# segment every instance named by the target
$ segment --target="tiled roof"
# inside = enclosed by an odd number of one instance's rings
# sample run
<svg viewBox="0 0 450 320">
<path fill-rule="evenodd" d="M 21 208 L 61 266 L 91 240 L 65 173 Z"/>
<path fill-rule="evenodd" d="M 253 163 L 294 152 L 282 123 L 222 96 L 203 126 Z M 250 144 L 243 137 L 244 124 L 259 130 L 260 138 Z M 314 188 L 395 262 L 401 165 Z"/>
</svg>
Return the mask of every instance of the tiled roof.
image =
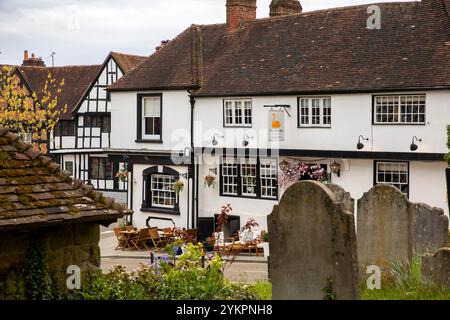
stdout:
<svg viewBox="0 0 450 320">
<path fill-rule="evenodd" d="M 67 106 L 67 112 L 61 115 L 61 119 L 69 119 L 72 117 L 72 113 L 81 101 L 86 95 L 90 86 L 95 80 L 101 68 L 101 65 L 93 65 L 89 66 L 75 66 L 53 67 L 19 67 L 18 69 L 26 82 L 31 88 L 37 94 L 38 98 L 42 97 L 45 84 L 49 73 L 59 83 L 64 79 L 65 83 L 60 94 L 56 94 L 58 98 L 58 107 L 61 111 L 66 104 Z"/>
<path fill-rule="evenodd" d="M 48 158 L 31 149 L 31 146 L 20 141 L 18 136 L 13 134 L 3 127 L 0 127 L 0 230 L 23 229 L 48 226 L 59 224 L 85 222 L 110 222 L 132 212 L 122 205 L 117 203 L 112 199 L 103 197 L 101 193 L 94 191 L 92 187 L 85 185 L 81 181 L 72 179 L 68 173 L 60 170 L 59 166 Z"/>
<path fill-rule="evenodd" d="M 143 56 L 133 55 L 116 52 L 111 52 L 111 55 L 124 73 L 125 75 L 145 60 L 147 57 Z"/>
<path fill-rule="evenodd" d="M 382 25 L 380 30 L 367 30 L 367 5 L 328 9 L 280 17 L 261 19 L 245 22 L 237 32 L 229 33 L 225 24 L 217 25 L 191 26 L 170 43 L 147 59 L 135 69 L 111 86 L 110 90 L 159 90 L 177 88 L 198 88 L 196 95 L 212 96 L 293 93 L 354 92 L 406 89 L 450 88 L 450 39 L 449 16 L 450 0 L 425 0 L 421 2 L 397 2 L 376 4 L 381 8 Z"/>
</svg>

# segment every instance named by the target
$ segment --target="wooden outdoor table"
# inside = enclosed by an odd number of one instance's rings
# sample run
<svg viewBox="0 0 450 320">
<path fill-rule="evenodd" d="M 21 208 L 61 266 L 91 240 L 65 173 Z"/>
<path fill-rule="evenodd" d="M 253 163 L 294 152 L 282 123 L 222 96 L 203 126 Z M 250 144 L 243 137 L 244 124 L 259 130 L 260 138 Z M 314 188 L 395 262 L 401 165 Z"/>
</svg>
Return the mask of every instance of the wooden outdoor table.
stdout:
<svg viewBox="0 0 450 320">
<path fill-rule="evenodd" d="M 139 234 L 140 233 L 136 230 L 128 230 L 124 231 L 120 231 L 120 235 L 121 233 L 124 237 L 124 243 L 123 248 L 125 249 L 127 249 L 131 248 L 130 240 Z"/>
</svg>

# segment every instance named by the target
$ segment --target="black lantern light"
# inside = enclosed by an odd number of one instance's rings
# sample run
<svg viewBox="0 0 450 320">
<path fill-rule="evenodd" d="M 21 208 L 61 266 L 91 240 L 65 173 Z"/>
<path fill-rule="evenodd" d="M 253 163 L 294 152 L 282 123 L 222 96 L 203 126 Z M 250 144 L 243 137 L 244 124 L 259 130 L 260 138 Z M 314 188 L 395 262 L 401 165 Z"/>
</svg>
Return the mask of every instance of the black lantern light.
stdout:
<svg viewBox="0 0 450 320">
<path fill-rule="evenodd" d="M 339 177 L 340 177 L 341 169 L 341 165 L 339 163 L 335 162 L 330 165 L 330 171 L 334 174 L 335 174 Z"/>
<path fill-rule="evenodd" d="M 419 146 L 414 142 L 418 141 L 416 142 L 422 142 L 422 139 L 420 139 L 416 136 L 414 136 L 412 142 L 410 146 L 410 150 L 413 152 L 418 150 Z"/>
<path fill-rule="evenodd" d="M 357 149 L 360 150 L 364 149 L 365 145 L 362 143 L 362 139 L 364 141 L 369 141 L 369 139 L 364 137 L 363 135 L 360 135 L 358 140 Z"/>
</svg>

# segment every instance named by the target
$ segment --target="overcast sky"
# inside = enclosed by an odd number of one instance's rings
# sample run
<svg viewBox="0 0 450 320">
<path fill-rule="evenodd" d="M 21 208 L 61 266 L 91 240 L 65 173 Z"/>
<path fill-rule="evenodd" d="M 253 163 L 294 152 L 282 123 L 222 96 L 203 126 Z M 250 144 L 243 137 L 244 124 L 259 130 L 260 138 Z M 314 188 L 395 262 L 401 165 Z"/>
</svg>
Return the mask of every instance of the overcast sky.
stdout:
<svg viewBox="0 0 450 320">
<path fill-rule="evenodd" d="M 110 51 L 116 51 L 149 56 L 162 39 L 171 39 L 193 23 L 199 24 L 222 23 L 226 21 L 225 0 L 63 0 L 0 0 L 0 64 L 20 64 L 23 58 L 23 51 L 28 49 L 30 54 L 34 52 L 38 56 L 42 56 L 49 67 L 51 63 L 50 53 L 55 52 L 55 65 L 92 64 L 101 64 Z M 301 2 L 305 11 L 341 6 L 379 2 L 387 2 L 391 0 L 302 0 Z M 258 0 L 258 17 L 268 17 L 270 0 Z"/>
</svg>

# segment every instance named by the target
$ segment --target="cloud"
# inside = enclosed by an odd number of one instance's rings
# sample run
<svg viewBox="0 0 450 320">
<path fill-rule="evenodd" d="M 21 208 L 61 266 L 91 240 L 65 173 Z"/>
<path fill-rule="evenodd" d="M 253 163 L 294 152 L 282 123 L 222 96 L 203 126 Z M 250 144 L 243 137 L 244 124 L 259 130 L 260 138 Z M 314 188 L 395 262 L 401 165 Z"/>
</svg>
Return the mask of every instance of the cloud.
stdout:
<svg viewBox="0 0 450 320">
<path fill-rule="evenodd" d="M 51 61 L 48 57 L 52 51 L 56 52 L 56 61 L 58 65 L 71 64 L 86 64 L 101 63 L 110 50 L 147 55 L 151 54 L 160 41 L 172 38 L 193 23 L 201 24 L 222 23 L 226 19 L 225 0 L 149 0 L 65 0 L 0 0 L 0 63 L 8 63 L 19 64 L 22 57 L 23 50 L 27 49 Z M 360 4 L 374 2 L 363 0 L 301 0 L 305 11 L 348 5 Z M 270 0 L 258 0 L 258 17 L 268 16 Z"/>
</svg>

